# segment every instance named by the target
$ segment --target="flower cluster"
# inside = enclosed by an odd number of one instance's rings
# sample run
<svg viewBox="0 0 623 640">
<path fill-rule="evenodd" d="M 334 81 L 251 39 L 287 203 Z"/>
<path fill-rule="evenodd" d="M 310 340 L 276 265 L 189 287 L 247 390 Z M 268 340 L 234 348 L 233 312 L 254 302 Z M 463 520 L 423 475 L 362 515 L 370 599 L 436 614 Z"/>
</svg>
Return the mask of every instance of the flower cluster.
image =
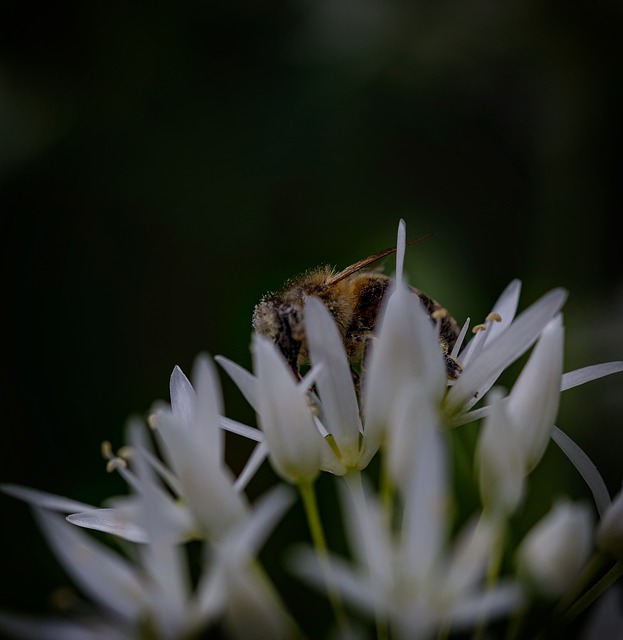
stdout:
<svg viewBox="0 0 623 640">
<path fill-rule="evenodd" d="M 154 405 L 148 426 L 136 420 L 129 425 L 127 445 L 114 456 L 109 445 L 103 448 L 109 467 L 121 473 L 131 491 L 101 508 L 21 487 L 5 486 L 4 491 L 28 502 L 56 555 L 89 600 L 72 618 L 33 620 L 10 613 L 0 614 L 0 628 L 20 638 L 193 638 L 210 631 L 234 638 L 279 638 L 318 637 L 328 631 L 307 628 L 295 620 L 257 555 L 298 495 L 288 485 L 296 486 L 306 514 L 312 545 L 288 548 L 283 557 L 293 575 L 327 595 L 339 637 L 417 638 L 446 637 L 454 633 L 500 633 L 515 637 L 565 627 L 623 574 L 623 492 L 611 500 L 603 480 L 584 452 L 555 424 L 561 391 L 622 370 L 623 362 L 606 363 L 563 374 L 564 323 L 561 311 L 567 292 L 556 288 L 517 316 L 520 282 L 511 282 L 467 344 L 468 319 L 450 355 L 439 348 L 439 321 L 432 323 L 402 275 L 406 229 L 399 224 L 396 278 L 386 295 L 360 389 L 354 382 L 338 329 L 328 309 L 315 297 L 308 298 L 303 315 L 312 368 L 299 381 L 273 343 L 259 336 L 253 337 L 253 374 L 221 356 L 216 359 L 255 410 L 259 428 L 246 426 L 224 416 L 217 372 L 209 357 L 199 356 L 190 381 L 177 366 L 171 375 L 170 404 Z M 513 529 L 529 488 L 528 477 L 541 460 L 551 438 L 557 443 L 588 484 L 595 506 L 562 498 L 526 530 Z M 315 489 L 316 480 L 322 472 L 336 476 L 342 526 L 349 552 L 339 554 L 328 545 Z M 256 444 L 242 472 L 236 477 L 225 463 L 225 429 Z M 266 459 L 283 481 L 252 503 L 245 489 Z M 476 443 L 459 453 L 465 464 L 457 465 L 456 436 L 467 424 L 480 422 Z M 615 602 L 605 598 L 591 627 L 593 635 L 609 620 L 623 621 Z M 526 363 L 509 391 L 495 385 L 502 372 L 531 349 Z M 467 514 L 456 489 L 463 483 L 476 487 L 476 506 Z M 119 543 L 116 550 L 95 540 L 85 529 L 104 531 Z M 446 380 L 445 356 L 459 362 L 463 373 L 455 380 Z M 199 546 L 199 554 L 185 553 L 190 544 Z"/>
</svg>

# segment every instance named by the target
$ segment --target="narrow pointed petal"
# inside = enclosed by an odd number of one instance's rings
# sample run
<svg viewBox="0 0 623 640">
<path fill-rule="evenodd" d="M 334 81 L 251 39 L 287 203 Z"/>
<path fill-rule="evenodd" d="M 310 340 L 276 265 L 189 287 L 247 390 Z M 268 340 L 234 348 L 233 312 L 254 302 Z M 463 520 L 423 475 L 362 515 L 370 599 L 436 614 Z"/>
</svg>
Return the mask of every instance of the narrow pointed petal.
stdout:
<svg viewBox="0 0 623 640">
<path fill-rule="evenodd" d="M 215 356 L 216 361 L 225 371 L 239 389 L 249 404 L 256 412 L 258 411 L 257 390 L 257 378 L 245 369 L 236 363 L 222 356 Z"/>
<path fill-rule="evenodd" d="M 259 420 L 269 448 L 269 458 L 276 471 L 290 483 L 311 482 L 320 471 L 322 439 L 313 421 L 305 395 L 305 390 L 298 386 L 286 362 L 273 344 L 259 336 L 254 336 L 253 348 L 255 368 L 258 381 Z"/>
<path fill-rule="evenodd" d="M 485 333 L 485 345 L 490 343 L 509 328 L 515 318 L 521 291 L 521 280 L 515 279 L 506 287 L 492 308 L 492 313 L 496 313 L 500 316 L 501 320 L 492 324 Z"/>
<path fill-rule="evenodd" d="M 154 472 L 146 458 L 145 453 L 149 448 L 144 425 L 136 420 L 129 425 L 129 441 L 135 453 L 132 462 L 140 487 L 138 506 L 138 523 L 148 532 L 149 542 L 139 548 L 143 566 L 149 578 L 146 588 L 149 594 L 148 601 L 152 616 L 157 620 L 157 626 L 172 637 L 179 635 L 185 624 L 185 604 L 188 598 L 190 581 L 182 548 L 178 545 L 177 532 L 167 516 L 167 504 L 163 497 Z"/>
<path fill-rule="evenodd" d="M 331 575 L 338 592 L 352 605 L 367 615 L 371 615 L 375 608 L 381 604 L 381 594 L 375 592 L 367 576 L 361 574 L 355 570 L 341 558 L 333 556 L 330 560 L 331 564 Z M 317 555 L 311 548 L 299 546 L 289 552 L 288 557 L 288 564 L 293 572 L 314 586 L 319 591 L 323 593 L 326 589 L 326 575 L 319 563 Z"/>
<path fill-rule="evenodd" d="M 190 382 L 179 366 L 176 365 L 171 375 L 169 384 L 172 412 L 177 416 L 186 424 L 190 424 L 194 417 L 196 401 L 196 394 Z"/>
<path fill-rule="evenodd" d="M 143 585 L 133 567 L 120 556 L 86 535 L 79 529 L 65 522 L 64 518 L 48 512 L 36 509 L 34 513 L 56 556 L 72 579 L 95 601 L 125 620 L 132 621 L 139 615 L 143 600 Z"/>
<path fill-rule="evenodd" d="M 525 598 L 522 591 L 517 584 L 500 582 L 492 589 L 471 595 L 459 601 L 449 613 L 448 620 L 453 629 L 457 630 L 473 628 L 481 620 L 494 620 L 499 617 L 519 610 Z"/>
<path fill-rule="evenodd" d="M 438 559 L 446 539 L 448 514 L 447 475 L 447 458 L 442 435 L 432 424 L 423 429 L 417 447 L 412 451 L 413 465 L 408 484 L 399 486 L 405 504 L 402 528 L 402 554 L 406 574 L 417 580 L 426 580 Z"/>
<path fill-rule="evenodd" d="M 183 490 L 181 497 L 185 500 L 201 528 L 212 539 L 218 539 L 228 531 L 231 526 L 244 518 L 247 510 L 246 499 L 233 488 L 234 479 L 229 469 L 215 464 L 206 464 L 206 457 L 202 454 L 203 448 L 199 436 L 191 430 L 186 429 L 172 416 L 162 415 L 157 433 L 162 438 L 167 456 Z"/>
<path fill-rule="evenodd" d="M 234 484 L 234 489 L 239 492 L 244 490 L 249 482 L 253 477 L 261 465 L 268 456 L 268 447 L 265 442 L 261 442 L 256 446 L 240 474 Z"/>
<path fill-rule="evenodd" d="M 478 522 L 469 522 L 458 535 L 447 564 L 446 570 L 442 572 L 444 576 L 444 592 L 449 600 L 459 602 L 465 598 L 469 592 L 474 590 L 485 574 L 486 567 L 494 547 L 497 529 L 493 522 L 482 517 Z"/>
<path fill-rule="evenodd" d="M 27 487 L 10 484 L 2 484 L 0 488 L 6 494 L 24 501 L 31 505 L 52 511 L 64 513 L 69 513 L 79 511 L 98 510 L 95 506 Z"/>
<path fill-rule="evenodd" d="M 355 466 L 359 458 L 359 441 L 362 428 L 357 399 L 350 368 L 344 350 L 343 343 L 333 319 L 328 310 L 320 300 L 314 297 L 309 297 L 305 306 L 305 324 L 312 364 L 322 363 L 322 369 L 319 374 L 316 384 L 322 404 L 323 422 L 335 440 L 344 462 L 348 466 Z"/>
<path fill-rule="evenodd" d="M 127 509 L 121 509 L 107 508 L 72 514 L 66 517 L 67 521 L 74 525 L 84 528 L 105 532 L 135 543 L 143 543 L 147 542 L 149 538 L 147 533 L 144 528 L 135 523 L 136 514 L 129 513 Z"/>
<path fill-rule="evenodd" d="M 259 442 L 263 442 L 263 434 L 259 429 L 245 425 L 237 421 L 221 416 L 219 418 L 219 423 L 222 429 L 254 441 Z"/>
<path fill-rule="evenodd" d="M 397 235 L 396 266 L 396 282 L 402 282 L 403 278 L 403 270 L 405 254 L 406 236 L 406 224 L 404 219 L 400 219 Z"/>
<path fill-rule="evenodd" d="M 533 469 L 541 458 L 548 444 L 553 428 L 559 404 L 564 342 L 564 330 L 560 314 L 547 325 L 529 359 L 512 389 L 508 402 L 507 411 L 515 427 L 515 432 L 523 451 L 525 468 L 528 472 Z"/>
<path fill-rule="evenodd" d="M 428 429 L 439 427 L 439 420 L 437 407 L 433 405 L 429 396 L 413 382 L 411 390 L 404 390 L 397 399 L 388 432 L 386 452 L 388 459 L 387 467 L 393 483 L 397 486 L 408 487 L 410 476 L 414 462 L 413 455 L 420 445 L 420 441 Z"/>
<path fill-rule="evenodd" d="M 563 374 L 561 385 L 561 391 L 563 391 L 606 376 L 623 371 L 623 361 L 615 361 L 589 366 Z"/>
<path fill-rule="evenodd" d="M 451 421 L 453 415 L 467 410 L 482 398 L 495 382 L 502 371 L 527 351 L 536 340 L 547 324 L 559 311 L 564 303 L 567 293 L 562 289 L 554 289 L 544 296 L 518 316 L 509 328 L 485 346 L 477 359 L 474 359 L 450 389 L 444 401 L 444 411 Z"/>
<path fill-rule="evenodd" d="M 576 468 L 587 484 L 592 493 L 599 515 L 602 516 L 610 505 L 611 501 L 609 493 L 605 483 L 597 468 L 587 455 L 569 436 L 555 425 L 552 434 L 552 438 L 565 454 Z"/>
<path fill-rule="evenodd" d="M 492 312 L 498 313 L 501 318 L 501 322 L 494 323 L 484 332 L 480 332 L 476 334 L 460 354 L 459 359 L 465 368 L 473 357 L 474 349 L 478 342 L 482 341 L 482 346 L 491 341 L 506 331 L 510 326 L 515 317 L 521 290 L 521 281 L 516 279 L 511 282 L 504 290 L 492 308 Z"/>
<path fill-rule="evenodd" d="M 484 423 L 479 439 L 476 457 L 481 499 L 486 509 L 494 513 L 506 516 L 514 511 L 522 498 L 524 487 L 524 462 L 519 440 L 507 411 L 507 407 L 499 392 L 491 398 L 490 412 Z"/>
<path fill-rule="evenodd" d="M 365 433 L 374 442 L 381 442 L 399 388 L 406 382 L 410 385 L 417 384 L 434 399 L 440 400 L 445 387 L 445 368 L 435 329 L 415 295 L 404 286 L 398 286 L 395 291 L 385 296 L 388 301 L 381 314 L 380 328 L 372 350 L 369 367 L 364 379 Z"/>
<path fill-rule="evenodd" d="M 198 429 L 206 443 L 204 451 L 206 456 L 206 463 L 213 461 L 217 464 L 222 463 L 224 452 L 224 435 L 219 426 L 219 419 L 223 411 L 221 389 L 217 374 L 213 362 L 203 353 L 197 357 L 193 369 L 193 380 L 197 398 L 193 427 Z"/>
</svg>

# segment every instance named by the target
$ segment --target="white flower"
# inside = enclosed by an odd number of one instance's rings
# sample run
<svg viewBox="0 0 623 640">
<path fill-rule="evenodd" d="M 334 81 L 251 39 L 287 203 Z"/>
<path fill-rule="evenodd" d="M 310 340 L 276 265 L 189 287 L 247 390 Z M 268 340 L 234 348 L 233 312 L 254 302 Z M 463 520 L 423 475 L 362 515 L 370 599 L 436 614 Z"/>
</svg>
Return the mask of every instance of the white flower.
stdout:
<svg viewBox="0 0 623 640">
<path fill-rule="evenodd" d="M 445 624 L 458 628 L 473 626 L 484 616 L 490 617 L 507 612 L 519 604 L 520 594 L 516 586 L 500 583 L 488 591 L 483 585 L 483 576 L 495 536 L 495 530 L 484 519 L 476 526 L 468 524 L 454 545 L 446 545 L 449 521 L 447 512 L 448 487 L 446 454 L 442 434 L 432 425 L 418 425 L 419 435 L 408 446 L 412 462 L 410 472 L 399 474 L 402 514 L 397 532 L 377 497 L 353 491 L 349 494 L 342 492 L 342 502 L 349 541 L 354 557 L 353 564 L 335 556 L 331 557 L 331 572 L 337 588 L 345 600 L 364 613 L 387 621 L 397 638 L 427 638 Z M 320 587 L 323 583 L 323 574 L 311 550 L 301 549 L 291 557 L 293 570 Z"/>
<path fill-rule="evenodd" d="M 69 622 L 58 620 L 27 621 L 17 616 L 5 615 L 0 618 L 0 629 L 13 630 L 26 637 L 60 639 L 71 638 L 137 638 L 149 629 L 149 635 L 164 640 L 191 636 L 224 616 L 225 620 L 242 606 L 245 618 L 242 627 L 253 628 L 269 637 L 291 638 L 291 624 L 265 578 L 258 578 L 254 557 L 267 535 L 292 501 L 292 495 L 283 487 L 279 487 L 257 503 L 251 515 L 229 531 L 219 543 L 206 550 L 197 588 L 192 589 L 186 554 L 178 542 L 177 530 L 161 507 L 161 488 L 152 467 L 143 425 L 134 422 L 131 426 L 130 439 L 133 451 L 134 481 L 137 525 L 145 532 L 146 542 L 135 547 L 136 563 L 104 546 L 50 511 L 36 508 L 35 515 L 58 559 L 83 592 L 91 598 L 97 607 L 89 616 Z M 232 637 L 247 638 L 247 634 L 237 632 L 234 624 Z"/>
<path fill-rule="evenodd" d="M 450 388 L 442 404 L 442 410 L 448 423 L 451 427 L 460 425 L 482 417 L 482 413 L 469 414 L 470 409 L 481 400 L 503 371 L 529 349 L 539 337 L 546 326 L 559 312 L 566 298 L 566 291 L 559 289 L 552 290 L 515 318 L 515 313 L 520 287 L 519 281 L 513 281 L 504 291 L 494 306 L 491 316 L 502 319 L 489 321 L 485 330 L 479 331 L 465 348 L 458 356 L 458 360 L 463 363 L 463 372 Z"/>
<path fill-rule="evenodd" d="M 593 524 L 590 510 L 584 505 L 571 503 L 567 501 L 559 501 L 544 518 L 535 525 L 523 540 L 518 550 L 517 557 L 519 572 L 533 588 L 544 596 L 553 599 L 562 595 L 588 559 L 592 545 L 592 533 Z"/>
<path fill-rule="evenodd" d="M 161 488 L 158 493 L 160 510 L 173 522 L 177 522 L 177 540 L 206 536 L 212 540 L 217 540 L 249 514 L 247 500 L 235 485 L 235 478 L 224 462 L 220 388 L 216 374 L 207 357 L 199 356 L 194 367 L 195 390 L 177 366 L 171 377 L 171 408 L 159 405 L 151 420 L 166 464 L 147 452 L 148 459 L 174 495 Z M 138 525 L 136 500 L 132 497 L 114 499 L 112 508 L 70 515 L 70 521 L 80 526 L 101 530 L 135 541 L 145 541 L 146 535 Z M 130 485 L 136 484 L 136 479 L 123 461 L 113 457 L 111 463 Z M 247 427 L 243 434 L 253 436 L 254 430 Z"/>
</svg>

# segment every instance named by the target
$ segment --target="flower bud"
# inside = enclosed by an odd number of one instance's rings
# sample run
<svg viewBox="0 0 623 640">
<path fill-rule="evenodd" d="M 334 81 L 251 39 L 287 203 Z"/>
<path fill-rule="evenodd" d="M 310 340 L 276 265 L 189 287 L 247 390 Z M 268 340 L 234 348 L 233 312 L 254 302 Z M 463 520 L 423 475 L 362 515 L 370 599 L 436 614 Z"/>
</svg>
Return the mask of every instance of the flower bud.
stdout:
<svg viewBox="0 0 623 640">
<path fill-rule="evenodd" d="M 573 504 L 567 501 L 559 501 L 550 511 L 527 535 L 521 544 L 518 553 L 519 573 L 533 589 L 548 598 L 554 599 L 562 595 L 587 560 L 591 550 L 592 532 L 592 516 L 588 507 L 581 504 Z"/>
</svg>

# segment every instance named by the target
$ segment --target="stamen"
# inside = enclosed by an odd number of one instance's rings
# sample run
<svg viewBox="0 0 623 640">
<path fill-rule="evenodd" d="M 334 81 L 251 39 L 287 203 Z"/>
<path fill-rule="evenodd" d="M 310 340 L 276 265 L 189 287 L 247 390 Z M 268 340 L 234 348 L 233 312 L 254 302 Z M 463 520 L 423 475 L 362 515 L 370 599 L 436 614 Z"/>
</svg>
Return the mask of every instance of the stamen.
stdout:
<svg viewBox="0 0 623 640">
<path fill-rule="evenodd" d="M 498 312 L 492 311 L 486 317 L 486 321 L 489 322 L 501 322 L 502 318 Z"/>
<path fill-rule="evenodd" d="M 126 461 L 128 461 L 132 459 L 134 455 L 134 451 L 132 447 L 128 445 L 125 445 L 118 450 L 117 455 L 120 458 Z"/>
<path fill-rule="evenodd" d="M 472 329 L 472 332 L 475 334 L 481 331 L 485 331 L 487 329 L 487 325 L 485 324 L 477 324 L 479 325 L 475 325 Z"/>
<path fill-rule="evenodd" d="M 101 443 L 101 453 L 102 457 L 106 460 L 109 460 L 113 455 L 112 450 L 112 446 L 110 442 L 106 440 Z"/>
<path fill-rule="evenodd" d="M 127 469 L 127 463 L 124 459 L 117 457 L 111 457 L 108 461 L 106 465 L 106 470 L 109 474 L 120 468 Z"/>
<path fill-rule="evenodd" d="M 448 313 L 447 309 L 443 308 L 440 308 L 436 310 L 431 314 L 431 318 L 434 320 L 440 320 L 447 317 Z"/>
<path fill-rule="evenodd" d="M 149 427 L 153 430 L 157 430 L 157 414 L 155 413 L 151 413 L 147 418 L 147 423 Z"/>
<path fill-rule="evenodd" d="M 453 348 L 451 353 L 451 357 L 456 358 L 459 352 L 462 347 L 465 336 L 469 327 L 470 319 L 471 318 L 467 318 L 460 332 L 456 342 Z"/>
</svg>

